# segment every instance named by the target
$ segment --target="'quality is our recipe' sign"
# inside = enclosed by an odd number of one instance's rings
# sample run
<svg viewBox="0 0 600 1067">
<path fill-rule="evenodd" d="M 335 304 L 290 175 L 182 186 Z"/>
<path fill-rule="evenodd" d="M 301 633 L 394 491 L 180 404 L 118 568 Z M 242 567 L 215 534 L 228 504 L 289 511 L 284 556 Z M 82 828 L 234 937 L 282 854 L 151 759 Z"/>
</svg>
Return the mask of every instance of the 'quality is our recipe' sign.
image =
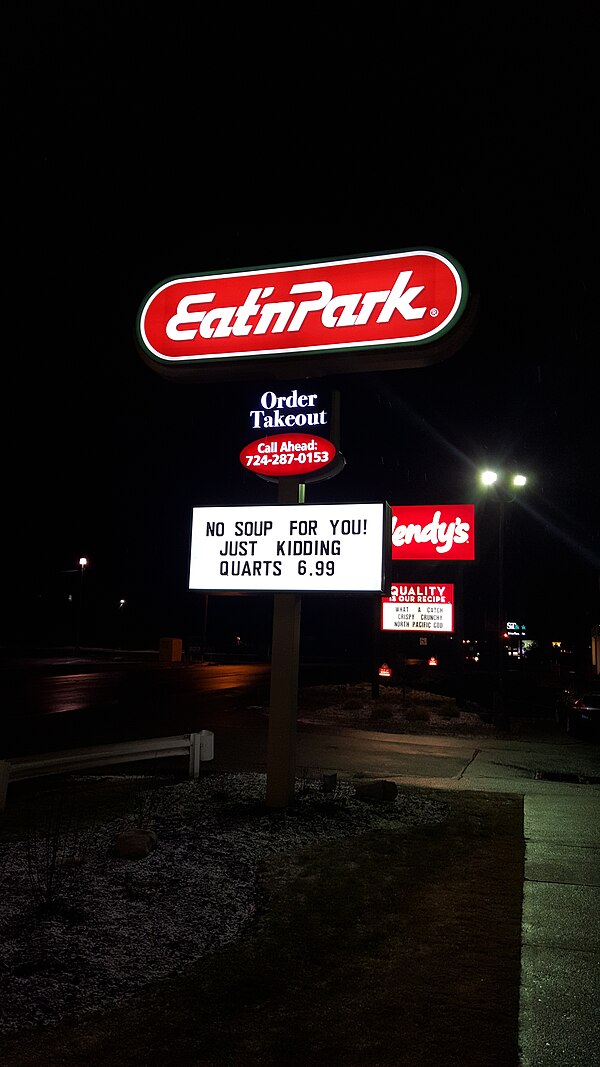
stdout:
<svg viewBox="0 0 600 1067">
<path fill-rule="evenodd" d="M 454 584 L 392 583 L 390 596 L 382 598 L 381 629 L 390 632 L 413 631 L 440 633 L 454 633 Z"/>
</svg>

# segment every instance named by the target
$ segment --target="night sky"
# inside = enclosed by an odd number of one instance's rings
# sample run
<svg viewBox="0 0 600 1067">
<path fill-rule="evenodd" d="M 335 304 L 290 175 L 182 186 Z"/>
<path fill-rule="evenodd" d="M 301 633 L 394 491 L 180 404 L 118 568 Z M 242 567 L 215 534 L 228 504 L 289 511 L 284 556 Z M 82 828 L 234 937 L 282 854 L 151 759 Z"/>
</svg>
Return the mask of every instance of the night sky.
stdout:
<svg viewBox="0 0 600 1067">
<path fill-rule="evenodd" d="M 3 643 L 69 636 L 68 595 L 77 593 L 78 558 L 86 554 L 89 639 L 155 643 L 161 634 L 192 635 L 200 629 L 202 595 L 186 591 L 190 516 L 194 504 L 274 504 L 277 490 L 241 467 L 248 398 L 259 394 L 261 382 L 180 383 L 166 380 L 145 364 L 134 346 L 135 313 L 149 289 L 169 276 L 423 247 L 444 250 L 461 263 L 478 309 L 472 334 L 455 354 L 430 368 L 335 376 L 341 399 L 341 448 L 347 464 L 336 478 L 307 486 L 306 502 L 475 503 L 478 508 L 478 559 L 461 572 L 465 626 L 481 626 L 495 594 L 493 506 L 483 503 L 476 476 L 483 465 L 522 470 L 530 479 L 526 494 L 506 512 L 506 614 L 526 620 L 531 636 L 584 642 L 600 615 L 600 514 L 598 480 L 598 354 L 592 246 L 595 114 L 589 28 L 521 20 L 519 38 L 498 20 L 476 29 L 465 19 L 366 26 L 363 7 L 347 4 L 345 19 L 316 27 L 310 20 L 266 44 L 263 17 L 230 26 L 148 14 L 144 4 L 99 5 L 91 11 L 67 2 L 51 13 L 43 5 L 7 15 L 4 64 L 9 76 L 4 244 L 8 291 L 4 314 L 3 437 L 6 548 Z M 249 644 L 268 635 L 271 598 L 235 598 L 211 611 L 225 643 L 238 631 Z M 346 610 L 320 600 L 302 608 L 307 642 L 326 644 L 332 612 L 340 618 L 338 640 L 346 647 L 361 629 Z M 128 620 L 116 606 L 126 598 Z"/>
</svg>

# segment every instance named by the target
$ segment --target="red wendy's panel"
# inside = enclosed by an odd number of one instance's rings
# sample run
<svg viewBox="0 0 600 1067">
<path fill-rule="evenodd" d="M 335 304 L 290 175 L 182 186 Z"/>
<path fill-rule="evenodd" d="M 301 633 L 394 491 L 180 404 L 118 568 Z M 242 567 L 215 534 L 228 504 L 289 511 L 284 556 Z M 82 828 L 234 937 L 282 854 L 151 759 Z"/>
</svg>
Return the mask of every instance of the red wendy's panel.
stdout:
<svg viewBox="0 0 600 1067">
<path fill-rule="evenodd" d="M 457 505 L 401 506 L 391 506 L 391 524 L 392 560 L 475 560 L 475 543 L 474 504 Z"/>
</svg>

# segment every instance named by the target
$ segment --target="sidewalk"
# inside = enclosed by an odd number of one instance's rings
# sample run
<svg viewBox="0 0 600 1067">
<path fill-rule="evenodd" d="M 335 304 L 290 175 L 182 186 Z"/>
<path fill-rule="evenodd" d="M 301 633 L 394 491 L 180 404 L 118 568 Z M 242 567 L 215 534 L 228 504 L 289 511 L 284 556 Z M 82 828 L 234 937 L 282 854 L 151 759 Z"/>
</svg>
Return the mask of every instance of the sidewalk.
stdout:
<svg viewBox="0 0 600 1067">
<path fill-rule="evenodd" d="M 523 794 L 524 802 L 525 867 L 523 899 L 519 1037 L 522 1067 L 589 1067 L 597 1061 L 600 1048 L 600 853 L 600 746 L 579 743 L 563 737 L 552 742 L 509 738 L 483 742 L 481 749 L 459 776 L 439 780 L 437 787 Z"/>
<path fill-rule="evenodd" d="M 520 1037 L 523 1067 L 542 1067 L 559 1064 L 563 1067 L 589 1067 L 597 1059 L 600 1049 L 600 909 L 599 786 L 559 786 L 559 791 L 542 789 L 543 783 L 535 783 L 538 787 L 525 795 L 524 826 L 526 845 L 523 909 L 520 1007 Z"/>
</svg>

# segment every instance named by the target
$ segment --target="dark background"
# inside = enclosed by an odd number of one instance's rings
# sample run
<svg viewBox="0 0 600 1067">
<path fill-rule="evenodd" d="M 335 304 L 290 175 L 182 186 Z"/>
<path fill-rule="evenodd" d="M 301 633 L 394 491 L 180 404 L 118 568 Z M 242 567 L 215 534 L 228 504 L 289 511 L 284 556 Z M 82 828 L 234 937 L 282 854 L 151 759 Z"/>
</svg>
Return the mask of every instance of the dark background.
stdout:
<svg viewBox="0 0 600 1067">
<path fill-rule="evenodd" d="M 458 352 L 431 368 L 336 376 L 341 399 L 341 447 L 347 465 L 336 478 L 306 487 L 306 502 L 476 503 L 478 560 L 454 569 L 437 564 L 397 578 L 455 581 L 461 597 L 459 629 L 466 636 L 490 634 L 497 592 L 497 508 L 481 497 L 476 475 L 483 465 L 523 471 L 530 479 L 525 494 L 506 509 L 505 616 L 522 621 L 544 648 L 554 639 L 585 648 L 600 614 L 597 306 L 592 236 L 595 218 L 593 33 L 583 9 L 571 6 L 568 16 L 470 17 L 430 12 L 409 22 L 405 12 L 378 18 L 352 3 L 337 15 L 259 11 L 220 19 L 177 5 L 158 15 L 142 4 L 37 5 L 5 15 L 3 64 L 7 75 L 3 436 L 5 503 L 5 591 L 1 641 L 6 645 L 51 640 L 73 643 L 73 608 L 80 591 L 79 556 L 87 556 L 83 642 L 154 647 L 163 634 L 191 640 L 204 627 L 204 596 L 186 591 L 190 519 L 193 505 L 275 503 L 277 489 L 245 470 L 239 462 L 248 405 L 261 383 L 179 384 L 162 378 L 142 361 L 134 345 L 135 313 L 148 290 L 169 275 L 423 247 L 445 250 L 462 264 L 479 307 L 473 333 Z M 368 599 L 303 597 L 303 644 L 307 650 L 363 648 L 372 630 Z M 269 647 L 272 597 L 209 598 L 209 642 Z"/>
</svg>

